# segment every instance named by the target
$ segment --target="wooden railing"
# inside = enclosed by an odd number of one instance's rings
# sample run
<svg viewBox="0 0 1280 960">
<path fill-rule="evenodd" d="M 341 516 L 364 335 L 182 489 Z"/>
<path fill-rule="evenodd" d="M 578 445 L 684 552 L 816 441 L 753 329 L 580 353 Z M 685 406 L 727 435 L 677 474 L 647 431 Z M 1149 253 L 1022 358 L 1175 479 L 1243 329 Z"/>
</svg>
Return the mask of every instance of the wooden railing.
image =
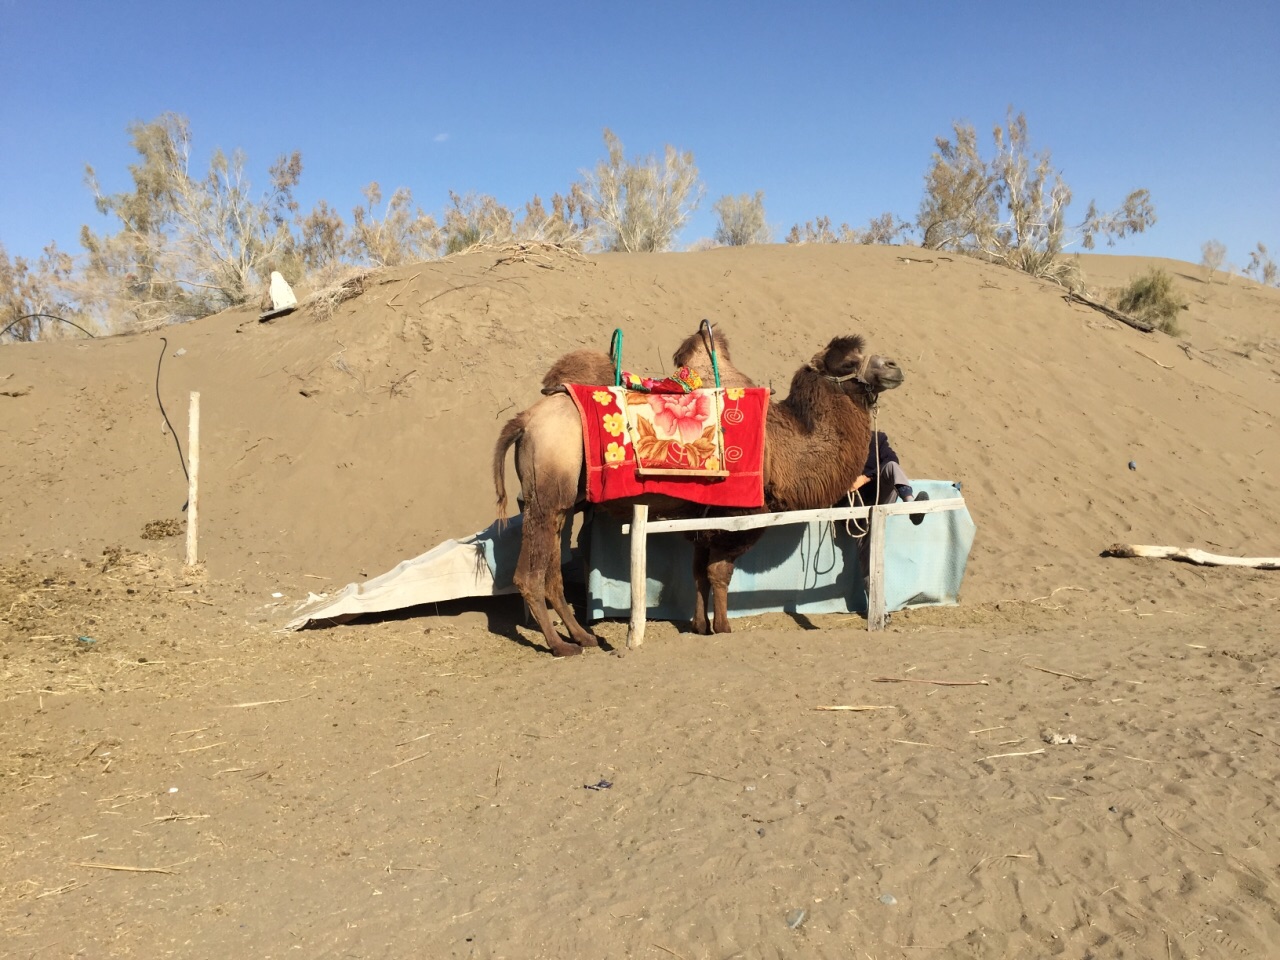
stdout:
<svg viewBox="0 0 1280 960">
<path fill-rule="evenodd" d="M 649 521 L 647 505 L 635 505 L 631 524 L 623 524 L 622 533 L 630 533 L 631 617 L 626 646 L 633 649 L 643 643 L 647 612 L 647 537 L 651 534 L 705 529 L 744 530 L 821 521 L 870 520 L 869 563 L 867 573 L 868 631 L 882 630 L 887 618 L 884 588 L 884 548 L 885 522 L 888 516 L 935 513 L 965 508 L 963 497 L 945 499 L 899 503 L 873 507 L 845 507 L 728 517 Z"/>
</svg>

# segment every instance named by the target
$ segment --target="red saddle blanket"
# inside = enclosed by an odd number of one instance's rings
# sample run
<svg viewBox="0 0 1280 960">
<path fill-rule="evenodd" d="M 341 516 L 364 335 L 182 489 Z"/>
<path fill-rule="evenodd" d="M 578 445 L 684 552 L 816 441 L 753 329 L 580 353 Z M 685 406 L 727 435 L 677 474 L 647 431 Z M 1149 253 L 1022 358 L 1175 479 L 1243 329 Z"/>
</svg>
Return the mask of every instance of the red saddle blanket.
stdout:
<svg viewBox="0 0 1280 960">
<path fill-rule="evenodd" d="M 765 420 L 769 393 L 766 388 L 728 388 L 697 390 L 684 394 L 636 393 L 623 388 L 568 384 L 568 390 L 580 413 L 584 444 L 588 501 L 599 502 L 648 494 L 660 494 L 708 505 L 749 508 L 763 506 L 763 455 Z"/>
</svg>

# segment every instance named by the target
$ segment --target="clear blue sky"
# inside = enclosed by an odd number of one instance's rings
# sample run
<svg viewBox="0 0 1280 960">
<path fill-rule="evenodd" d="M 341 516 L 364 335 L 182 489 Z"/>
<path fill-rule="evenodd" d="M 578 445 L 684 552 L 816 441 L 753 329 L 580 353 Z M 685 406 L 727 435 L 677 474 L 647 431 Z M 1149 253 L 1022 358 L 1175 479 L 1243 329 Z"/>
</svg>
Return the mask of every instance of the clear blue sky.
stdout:
<svg viewBox="0 0 1280 960">
<path fill-rule="evenodd" d="M 348 217 L 368 181 L 412 188 L 417 203 L 431 213 L 444 209 L 448 191 L 489 193 L 516 210 L 533 195 L 562 191 L 603 156 L 602 127 L 614 129 L 632 156 L 660 151 L 666 142 L 693 152 L 708 193 L 680 240 L 685 246 L 715 229 L 711 203 L 721 195 L 762 191 L 777 241 L 793 223 L 823 215 L 858 226 L 887 209 L 913 221 L 934 141 L 958 119 L 974 123 L 984 145 L 1010 103 L 1026 114 L 1035 148 L 1048 148 L 1075 193 L 1077 220 L 1091 197 L 1109 209 L 1137 186 L 1150 189 L 1160 222 L 1143 236 L 1120 243 L 1116 251 L 1199 261 L 1201 243 L 1213 237 L 1228 245 L 1228 260 L 1242 266 L 1256 241 L 1280 250 L 1280 9 L 1275 0 L 984 4 L 975 2 L 829 3 L 734 2 L 369 2 L 0 0 L 0 240 L 12 255 L 35 256 L 50 239 L 73 251 L 82 222 L 106 229 L 82 180 L 85 164 L 93 164 L 107 192 L 128 188 L 128 123 L 172 111 L 190 118 L 194 143 L 193 173 L 203 174 L 213 147 L 245 149 L 254 186 L 266 187 L 266 168 L 280 154 L 300 149 L 305 167 L 298 196 L 304 210 L 323 197 Z"/>
</svg>

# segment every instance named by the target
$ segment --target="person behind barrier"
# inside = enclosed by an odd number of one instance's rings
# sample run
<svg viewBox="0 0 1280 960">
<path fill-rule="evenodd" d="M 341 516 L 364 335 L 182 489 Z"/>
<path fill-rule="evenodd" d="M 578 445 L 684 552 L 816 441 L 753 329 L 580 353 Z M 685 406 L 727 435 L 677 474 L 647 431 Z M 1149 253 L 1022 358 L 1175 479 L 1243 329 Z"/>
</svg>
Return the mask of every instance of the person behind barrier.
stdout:
<svg viewBox="0 0 1280 960">
<path fill-rule="evenodd" d="M 849 492 L 851 501 L 855 495 L 865 506 L 890 504 L 900 499 L 904 502 L 925 501 L 929 499 L 927 492 L 914 493 L 910 480 L 901 466 L 898 456 L 889 443 L 887 436 L 882 430 L 875 432 L 863 472 L 855 480 Z M 911 514 L 910 518 L 913 524 L 919 525 L 924 518 L 924 514 Z"/>
</svg>

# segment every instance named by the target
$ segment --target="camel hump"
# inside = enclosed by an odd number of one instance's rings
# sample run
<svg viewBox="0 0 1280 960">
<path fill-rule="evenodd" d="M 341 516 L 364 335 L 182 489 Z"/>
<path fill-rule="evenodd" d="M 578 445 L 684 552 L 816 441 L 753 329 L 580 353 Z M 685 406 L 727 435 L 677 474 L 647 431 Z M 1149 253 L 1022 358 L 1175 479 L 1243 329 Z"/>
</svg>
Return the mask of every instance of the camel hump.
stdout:
<svg viewBox="0 0 1280 960">
<path fill-rule="evenodd" d="M 615 379 L 614 366 L 608 355 L 598 350 L 583 348 L 569 353 L 559 358 L 541 380 L 544 390 L 568 383 L 576 383 L 590 385 L 612 385 Z"/>
<path fill-rule="evenodd" d="M 705 385 L 712 387 L 715 383 L 715 374 L 718 369 L 720 385 L 724 387 L 750 387 L 756 385 L 753 380 L 736 368 L 731 359 L 729 339 L 721 330 L 715 329 L 709 346 L 705 333 L 701 329 L 685 339 L 677 348 L 673 356 L 673 363 L 677 369 L 686 366 L 695 371 L 701 376 Z M 712 360 L 712 347 L 715 353 L 715 364 Z"/>
</svg>

